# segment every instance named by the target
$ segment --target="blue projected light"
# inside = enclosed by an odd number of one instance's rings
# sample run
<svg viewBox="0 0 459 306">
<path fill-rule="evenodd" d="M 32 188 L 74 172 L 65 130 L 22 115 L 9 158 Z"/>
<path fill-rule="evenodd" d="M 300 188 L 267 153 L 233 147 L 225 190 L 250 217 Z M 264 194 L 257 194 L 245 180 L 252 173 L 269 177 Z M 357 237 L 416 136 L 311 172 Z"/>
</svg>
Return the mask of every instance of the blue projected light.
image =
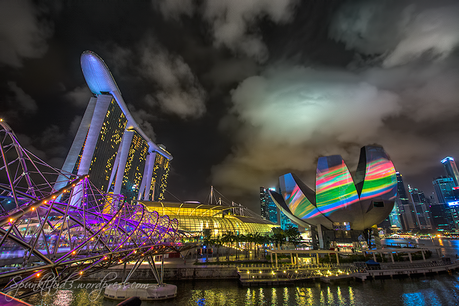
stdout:
<svg viewBox="0 0 459 306">
<path fill-rule="evenodd" d="M 450 201 L 452 202 L 448 202 L 446 203 L 450 206 L 459 205 L 459 201 Z"/>
<path fill-rule="evenodd" d="M 454 161 L 454 158 L 452 157 L 446 157 L 440 161 L 442 162 L 440 163 L 444 164 L 448 161 Z"/>
</svg>

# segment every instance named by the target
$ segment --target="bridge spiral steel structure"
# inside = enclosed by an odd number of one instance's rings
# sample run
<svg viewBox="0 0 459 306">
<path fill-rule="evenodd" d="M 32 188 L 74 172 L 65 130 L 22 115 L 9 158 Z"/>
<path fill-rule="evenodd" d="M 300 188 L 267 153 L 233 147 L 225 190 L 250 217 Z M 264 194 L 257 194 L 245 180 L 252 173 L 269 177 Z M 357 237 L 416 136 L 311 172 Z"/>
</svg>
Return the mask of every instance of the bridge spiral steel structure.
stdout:
<svg viewBox="0 0 459 306">
<path fill-rule="evenodd" d="M 159 216 L 157 212 L 149 212 L 142 204 L 125 202 L 122 195 L 104 194 L 94 187 L 87 176 L 80 177 L 70 174 L 64 176 L 69 182 L 65 187 L 58 190 L 54 189 L 61 171 L 49 165 L 20 145 L 10 127 L 1 120 L 0 125 L 1 156 L 0 161 L 0 279 L 9 283 L 3 288 L 5 292 L 21 288 L 23 295 L 33 294 L 37 290 L 37 286 L 27 286 L 27 283 L 36 283 L 45 277 L 57 284 L 106 269 L 112 266 L 135 260 L 137 267 L 144 259 L 148 261 L 156 277 L 152 255 L 182 250 L 188 247 L 181 245 L 177 219 L 170 220 L 168 216 Z"/>
</svg>

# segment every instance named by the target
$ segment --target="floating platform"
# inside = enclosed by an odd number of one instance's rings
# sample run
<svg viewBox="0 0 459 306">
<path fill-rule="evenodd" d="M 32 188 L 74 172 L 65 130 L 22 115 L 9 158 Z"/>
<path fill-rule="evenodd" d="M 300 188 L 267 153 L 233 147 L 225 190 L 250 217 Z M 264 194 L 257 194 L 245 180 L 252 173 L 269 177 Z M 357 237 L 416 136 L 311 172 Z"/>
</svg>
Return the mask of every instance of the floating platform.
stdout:
<svg viewBox="0 0 459 306">
<path fill-rule="evenodd" d="M 163 300 L 168 299 L 175 298 L 177 294 L 177 286 L 170 284 L 164 284 L 160 285 L 156 284 L 147 284 L 137 283 L 135 284 L 124 285 L 122 284 L 114 284 L 110 285 L 105 288 L 104 297 L 109 299 L 120 300 L 124 300 L 128 298 L 134 297 L 138 297 L 143 301 L 150 301 Z"/>
</svg>

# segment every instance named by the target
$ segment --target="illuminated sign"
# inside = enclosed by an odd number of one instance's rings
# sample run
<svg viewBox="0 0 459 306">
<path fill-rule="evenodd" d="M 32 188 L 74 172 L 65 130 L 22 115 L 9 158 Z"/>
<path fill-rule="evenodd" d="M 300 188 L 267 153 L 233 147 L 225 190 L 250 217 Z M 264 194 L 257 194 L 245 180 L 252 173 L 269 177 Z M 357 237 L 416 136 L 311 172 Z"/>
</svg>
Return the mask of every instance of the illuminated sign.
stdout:
<svg viewBox="0 0 459 306">
<path fill-rule="evenodd" d="M 451 202 L 447 202 L 447 204 L 451 206 L 455 205 L 459 205 L 459 201 L 453 201 Z"/>
</svg>

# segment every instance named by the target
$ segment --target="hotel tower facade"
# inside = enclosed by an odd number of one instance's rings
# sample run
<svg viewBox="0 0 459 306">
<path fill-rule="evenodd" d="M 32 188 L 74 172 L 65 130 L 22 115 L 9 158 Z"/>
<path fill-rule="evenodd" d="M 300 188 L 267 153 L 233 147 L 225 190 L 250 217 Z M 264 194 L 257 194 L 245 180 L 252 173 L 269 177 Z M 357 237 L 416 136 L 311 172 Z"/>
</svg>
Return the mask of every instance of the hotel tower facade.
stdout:
<svg viewBox="0 0 459 306">
<path fill-rule="evenodd" d="M 90 100 L 62 169 L 64 173 L 71 173 L 75 175 L 89 175 L 90 180 L 101 192 L 124 196 L 125 200 L 160 201 L 164 200 L 170 164 L 172 157 L 164 146 L 155 144 L 142 130 L 135 121 L 127 108 L 120 91 L 110 71 L 104 61 L 95 53 L 91 51 L 84 51 L 81 57 L 81 66 L 87 84 L 94 96 Z M 66 180 L 61 177 L 56 185 L 55 190 L 66 185 Z"/>
</svg>

